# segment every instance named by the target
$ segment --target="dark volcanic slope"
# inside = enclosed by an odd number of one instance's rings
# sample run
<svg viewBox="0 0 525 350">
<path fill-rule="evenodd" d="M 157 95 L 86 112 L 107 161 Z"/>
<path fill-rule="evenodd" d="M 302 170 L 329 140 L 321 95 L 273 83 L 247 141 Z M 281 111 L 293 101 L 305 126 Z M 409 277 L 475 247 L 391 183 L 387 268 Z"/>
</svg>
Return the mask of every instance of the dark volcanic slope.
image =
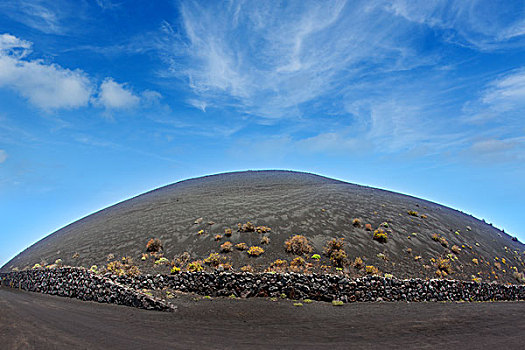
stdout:
<svg viewBox="0 0 525 350">
<path fill-rule="evenodd" d="M 234 234 L 228 239 L 233 243 L 245 242 L 249 245 L 260 245 L 261 234 L 236 232 L 237 223 L 249 221 L 271 227 L 270 244 L 264 247 L 265 253 L 257 258 L 249 258 L 246 253 L 235 250 L 227 255 L 235 269 L 247 264 L 264 268 L 277 258 L 292 260 L 284 251 L 284 241 L 293 234 L 302 234 L 308 237 L 314 246 L 314 253 L 321 253 L 327 240 L 334 237 L 345 237 L 348 258 L 363 257 L 367 265 L 377 266 L 381 272 L 387 272 L 399 277 L 433 277 L 435 268 L 431 259 L 446 256 L 453 245 L 464 246 L 452 263 L 454 274 L 450 277 L 471 280 L 472 274 L 485 280 L 513 282 L 512 272 L 523 270 L 523 253 L 525 246 L 499 230 L 471 216 L 434 203 L 395 193 L 347 183 L 311 174 L 282 171 L 260 171 L 221 174 L 183 181 L 147 193 L 105 209 L 61 229 L 25 250 L 3 267 L 3 271 L 27 268 L 36 263 L 51 263 L 60 257 L 67 264 L 80 266 L 105 265 L 108 255 L 132 257 L 142 270 L 166 272 L 167 267 L 154 268 L 150 259 L 144 262 L 139 260 L 150 237 L 159 237 L 164 245 L 164 255 L 170 259 L 185 251 L 189 252 L 194 259 L 204 258 L 214 251 L 219 253 L 219 245 L 227 240 L 214 241 L 215 234 L 223 233 L 225 228 L 233 228 Z M 352 225 L 353 218 L 359 218 L 363 224 L 370 223 L 374 229 L 384 222 L 388 222 L 389 240 L 384 244 L 372 240 L 372 233 Z M 447 239 L 448 248 L 431 238 L 434 232 Z M 364 272 L 350 268 L 350 274 L 359 274 Z M 409 210 L 417 211 L 419 216 L 407 215 Z M 205 220 L 197 226 L 194 221 L 201 217 Z M 323 256 L 322 263 L 329 265 L 329 261 Z M 206 230 L 203 235 L 196 234 L 201 229 Z M 406 252 L 407 247 L 413 249 L 411 254 Z M 376 257 L 382 252 L 387 258 Z"/>
</svg>

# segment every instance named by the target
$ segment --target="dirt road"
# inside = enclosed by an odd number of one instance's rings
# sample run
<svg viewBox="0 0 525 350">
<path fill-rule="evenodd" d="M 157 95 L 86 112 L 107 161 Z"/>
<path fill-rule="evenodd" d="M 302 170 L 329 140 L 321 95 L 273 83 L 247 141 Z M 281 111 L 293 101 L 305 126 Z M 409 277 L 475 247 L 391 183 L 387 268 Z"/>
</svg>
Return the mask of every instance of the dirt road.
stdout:
<svg viewBox="0 0 525 350">
<path fill-rule="evenodd" d="M 290 300 L 271 301 L 266 299 L 232 300 L 228 299 L 198 300 L 187 298 L 174 299 L 179 311 L 172 313 L 153 312 L 113 305 L 100 304 L 4 288 L 0 288 L 0 348 L 7 349 L 210 349 L 269 348 L 315 348 L 328 347 L 333 349 L 406 348 L 522 349 L 525 342 L 525 302 L 486 303 L 357 303 L 336 307 L 326 303 L 314 303 L 295 308 Z"/>
</svg>

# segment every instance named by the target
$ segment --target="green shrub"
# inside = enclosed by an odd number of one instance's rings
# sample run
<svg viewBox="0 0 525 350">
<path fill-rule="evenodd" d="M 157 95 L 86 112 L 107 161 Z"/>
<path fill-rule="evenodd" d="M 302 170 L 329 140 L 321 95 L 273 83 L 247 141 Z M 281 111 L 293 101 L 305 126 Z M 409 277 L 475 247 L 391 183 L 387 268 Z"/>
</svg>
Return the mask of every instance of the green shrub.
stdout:
<svg viewBox="0 0 525 350">
<path fill-rule="evenodd" d="M 344 305 L 343 301 L 337 300 L 333 300 L 332 303 L 333 306 L 342 306 Z"/>
<path fill-rule="evenodd" d="M 321 256 L 318 254 L 313 254 L 311 258 L 316 260 L 320 260 Z"/>
</svg>

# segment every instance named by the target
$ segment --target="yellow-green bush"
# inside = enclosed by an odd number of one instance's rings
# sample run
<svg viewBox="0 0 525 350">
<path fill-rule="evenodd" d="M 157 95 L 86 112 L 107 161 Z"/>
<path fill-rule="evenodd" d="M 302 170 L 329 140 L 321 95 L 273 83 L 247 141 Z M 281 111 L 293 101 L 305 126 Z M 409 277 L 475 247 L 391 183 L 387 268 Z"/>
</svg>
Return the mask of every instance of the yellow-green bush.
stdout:
<svg viewBox="0 0 525 350">
<path fill-rule="evenodd" d="M 252 246 L 248 249 L 247 253 L 248 255 L 256 257 L 264 253 L 264 249 L 260 247 L 256 246 Z"/>
</svg>

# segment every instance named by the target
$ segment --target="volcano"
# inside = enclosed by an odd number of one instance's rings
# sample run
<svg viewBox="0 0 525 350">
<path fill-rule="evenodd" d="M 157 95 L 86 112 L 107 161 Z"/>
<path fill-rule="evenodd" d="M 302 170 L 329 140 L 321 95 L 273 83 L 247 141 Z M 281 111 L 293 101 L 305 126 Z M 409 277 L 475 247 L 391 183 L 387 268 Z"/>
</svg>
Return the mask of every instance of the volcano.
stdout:
<svg viewBox="0 0 525 350">
<path fill-rule="evenodd" d="M 53 233 L 29 247 L 3 266 L 2 271 L 30 269 L 34 264 L 48 265 L 59 259 L 64 265 L 89 267 L 96 265 L 103 268 L 110 260 L 125 257 L 134 262 L 142 273 L 167 273 L 183 255 L 191 261 L 202 261 L 215 252 L 227 268 L 260 271 L 269 270 L 280 259 L 287 267 L 297 256 L 302 259 L 294 269 L 317 270 L 360 276 L 373 267 L 381 274 L 390 274 L 400 278 L 429 278 L 444 277 L 462 280 L 496 281 L 500 283 L 516 283 L 519 272 L 523 271 L 525 246 L 515 238 L 485 222 L 465 213 L 428 201 L 389 191 L 353 184 L 308 173 L 272 170 L 226 173 L 185 180 L 145 193 L 94 213 Z M 299 256 L 286 249 L 286 242 L 295 235 L 304 236 L 308 249 Z M 333 238 L 342 243 L 343 256 L 335 260 L 326 246 Z M 162 242 L 162 250 L 151 259 L 145 245 L 154 237 Z M 264 251 L 258 256 L 247 254 L 247 247 L 260 247 Z M 165 257 L 172 264 L 154 264 L 160 256 Z M 224 252 L 224 242 L 232 243 L 231 252 Z M 202 263 L 207 270 L 215 268 Z M 188 267 L 181 263 L 180 268 Z"/>
</svg>

